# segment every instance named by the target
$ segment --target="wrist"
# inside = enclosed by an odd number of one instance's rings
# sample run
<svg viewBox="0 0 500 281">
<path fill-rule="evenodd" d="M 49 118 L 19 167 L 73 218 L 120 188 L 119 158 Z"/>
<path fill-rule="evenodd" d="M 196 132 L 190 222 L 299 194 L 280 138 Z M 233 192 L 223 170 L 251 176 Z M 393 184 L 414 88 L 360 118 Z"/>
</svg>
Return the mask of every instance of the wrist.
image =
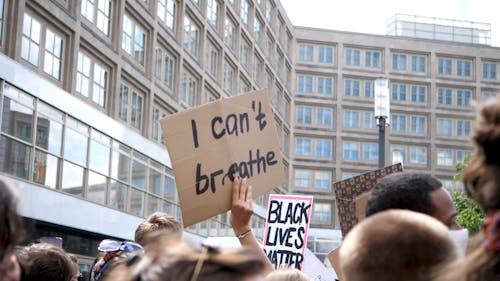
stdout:
<svg viewBox="0 0 500 281">
<path fill-rule="evenodd" d="M 252 233 L 252 229 L 250 228 L 245 231 L 240 233 L 236 233 L 236 237 L 239 239 L 243 239 L 248 236 L 248 235 Z"/>
</svg>

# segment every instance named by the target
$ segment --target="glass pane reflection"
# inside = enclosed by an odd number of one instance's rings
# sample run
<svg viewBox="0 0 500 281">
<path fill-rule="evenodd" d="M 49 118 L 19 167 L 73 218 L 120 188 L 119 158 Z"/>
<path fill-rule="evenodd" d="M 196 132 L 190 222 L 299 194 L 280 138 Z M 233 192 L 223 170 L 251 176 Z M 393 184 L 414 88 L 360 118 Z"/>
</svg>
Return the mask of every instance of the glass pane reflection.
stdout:
<svg viewBox="0 0 500 281">
<path fill-rule="evenodd" d="M 62 123 L 57 121 L 52 120 L 51 118 L 44 114 L 38 113 L 37 118 L 36 143 L 36 145 L 47 150 L 52 153 L 60 156 L 61 152 L 62 138 Z"/>
<path fill-rule="evenodd" d="M 43 151 L 37 149 L 34 156 L 33 177 L 33 181 L 51 188 L 55 189 L 57 184 L 58 158 L 50 154 L 48 154 Z"/>
<path fill-rule="evenodd" d="M 148 216 L 153 213 L 158 211 L 160 205 L 159 200 L 157 197 L 150 195 L 148 195 L 147 207 L 147 211 L 146 216 Z"/>
<path fill-rule="evenodd" d="M 23 143 L 14 140 L 4 136 L 0 136 L 0 149 L 5 152 L 1 154 L 0 165 L 0 169 L 1 171 L 23 179 L 28 179 L 29 169 L 29 162 L 31 150 L 28 146 Z"/>
<path fill-rule="evenodd" d="M 135 159 L 132 163 L 132 177 L 131 184 L 135 186 L 140 188 L 144 190 L 146 189 L 147 171 L 147 166 L 144 164 L 136 160 Z"/>
<path fill-rule="evenodd" d="M 92 140 L 90 146 L 90 155 L 89 164 L 90 168 L 103 174 L 108 175 L 109 171 L 109 167 L 110 157 L 109 159 L 110 152 L 110 148 L 102 143 Z"/>
<path fill-rule="evenodd" d="M 103 204 L 105 203 L 106 193 L 107 182 L 106 181 L 106 177 L 91 171 L 89 171 L 88 182 L 88 188 L 87 199 L 94 202 Z"/>
<path fill-rule="evenodd" d="M 130 191 L 130 205 L 129 212 L 133 214 L 140 217 L 144 216 L 144 199 L 145 193 L 141 191 L 131 188 Z"/>
<path fill-rule="evenodd" d="M 6 87 L 6 95 L 5 94 L 4 99 L 1 131 L 5 133 L 31 143 L 32 138 L 33 120 L 33 101 L 25 95 L 13 88 Z M 7 96 L 7 93 L 9 93 L 13 97 Z M 7 89 L 12 89 L 9 92 Z M 27 103 L 25 105 L 21 102 Z"/>
<path fill-rule="evenodd" d="M 87 151 L 88 140 L 87 136 L 85 136 L 69 128 L 67 128 L 65 132 L 64 156 L 65 158 L 83 166 L 86 165 Z"/>
<path fill-rule="evenodd" d="M 125 154 L 113 150 L 112 155 L 112 167 L 111 176 L 114 178 L 127 183 L 129 182 L 129 175 L 130 163 L 131 161 L 129 156 Z"/>
<path fill-rule="evenodd" d="M 162 190 L 161 184 L 162 174 L 158 170 L 150 168 L 149 183 L 149 189 L 148 187 L 149 192 L 153 193 L 157 195 L 161 195 L 161 188 Z"/>
<path fill-rule="evenodd" d="M 127 185 L 126 185 L 112 179 L 109 193 L 108 206 L 109 206 L 116 209 L 125 211 L 124 210 L 126 209 L 127 191 Z"/>
<path fill-rule="evenodd" d="M 77 196 L 83 196 L 83 177 L 84 169 L 79 166 L 66 161 L 64 161 L 63 165 L 62 178 L 61 187 L 63 191 L 71 194 Z"/>
</svg>

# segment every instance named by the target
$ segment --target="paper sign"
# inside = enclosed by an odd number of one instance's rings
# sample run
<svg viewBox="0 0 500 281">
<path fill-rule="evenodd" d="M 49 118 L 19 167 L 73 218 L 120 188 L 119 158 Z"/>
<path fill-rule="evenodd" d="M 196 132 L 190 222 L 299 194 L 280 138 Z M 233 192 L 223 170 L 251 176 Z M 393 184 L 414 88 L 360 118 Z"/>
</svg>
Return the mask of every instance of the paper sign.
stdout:
<svg viewBox="0 0 500 281">
<path fill-rule="evenodd" d="M 339 281 L 343 281 L 344 280 L 342 274 L 340 266 L 340 246 L 329 253 L 328 256 L 329 260 L 337 275 L 337 278 Z"/>
<path fill-rule="evenodd" d="M 382 178 L 387 175 L 398 172 L 402 172 L 402 166 L 400 163 L 394 165 L 368 172 L 358 176 L 334 183 L 333 185 L 336 197 L 336 201 L 338 210 L 341 229 L 344 238 L 349 231 L 358 221 L 356 214 L 356 210 L 354 201 L 356 197 L 372 189 L 376 183 L 378 179 Z"/>
<path fill-rule="evenodd" d="M 304 260 L 304 252 L 307 245 L 307 238 L 312 207 L 313 200 L 313 196 L 305 196 L 287 195 L 271 194 L 269 200 L 265 230 L 264 237 L 264 249 L 269 259 L 276 269 L 282 265 L 287 264 L 298 269 L 302 269 L 302 263 Z"/>
<path fill-rule="evenodd" d="M 207 219 L 229 210 L 231 206 L 232 182 L 235 176 L 249 177 L 249 183 L 253 188 L 253 198 L 257 197 L 284 183 L 284 172 L 276 127 L 274 123 L 274 115 L 269 105 L 267 90 L 262 90 L 231 98 L 219 100 L 209 104 L 174 114 L 160 120 L 173 168 L 182 212 L 183 223 L 185 227 Z"/>
<path fill-rule="evenodd" d="M 326 268 L 322 262 L 307 248 L 305 250 L 304 261 L 302 271 L 304 273 L 311 278 L 311 281 L 334 281 L 337 277 L 336 273 L 330 268 Z"/>
</svg>

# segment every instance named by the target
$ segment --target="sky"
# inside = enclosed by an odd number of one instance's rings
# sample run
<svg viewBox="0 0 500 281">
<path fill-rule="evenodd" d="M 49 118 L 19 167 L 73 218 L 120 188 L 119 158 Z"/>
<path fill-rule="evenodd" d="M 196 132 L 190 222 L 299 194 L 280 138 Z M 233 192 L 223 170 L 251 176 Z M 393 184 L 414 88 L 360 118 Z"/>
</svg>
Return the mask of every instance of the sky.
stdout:
<svg viewBox="0 0 500 281">
<path fill-rule="evenodd" d="M 388 19 L 395 14 L 404 14 L 472 21 L 491 24 L 491 46 L 500 47 L 500 0 L 494 0 L 377 0 L 280 0 L 287 14 L 293 25 L 357 32 L 375 34 L 385 34 Z"/>
</svg>

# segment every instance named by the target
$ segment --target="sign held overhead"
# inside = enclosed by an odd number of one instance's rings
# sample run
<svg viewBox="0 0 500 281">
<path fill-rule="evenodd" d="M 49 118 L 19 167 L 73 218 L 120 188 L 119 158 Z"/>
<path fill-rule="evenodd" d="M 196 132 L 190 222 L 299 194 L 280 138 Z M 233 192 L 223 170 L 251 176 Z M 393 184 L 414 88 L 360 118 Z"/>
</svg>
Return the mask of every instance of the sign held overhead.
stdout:
<svg viewBox="0 0 500 281">
<path fill-rule="evenodd" d="M 284 183 L 284 172 L 276 127 L 274 123 L 274 115 L 270 106 L 267 90 L 261 90 L 226 99 L 218 100 L 212 103 L 168 116 L 160 120 L 161 125 L 173 167 L 182 213 L 183 223 L 186 227 L 229 210 L 231 206 L 231 185 L 234 177 L 249 178 L 249 184 L 253 186 L 253 197 L 257 197 Z"/>
</svg>

